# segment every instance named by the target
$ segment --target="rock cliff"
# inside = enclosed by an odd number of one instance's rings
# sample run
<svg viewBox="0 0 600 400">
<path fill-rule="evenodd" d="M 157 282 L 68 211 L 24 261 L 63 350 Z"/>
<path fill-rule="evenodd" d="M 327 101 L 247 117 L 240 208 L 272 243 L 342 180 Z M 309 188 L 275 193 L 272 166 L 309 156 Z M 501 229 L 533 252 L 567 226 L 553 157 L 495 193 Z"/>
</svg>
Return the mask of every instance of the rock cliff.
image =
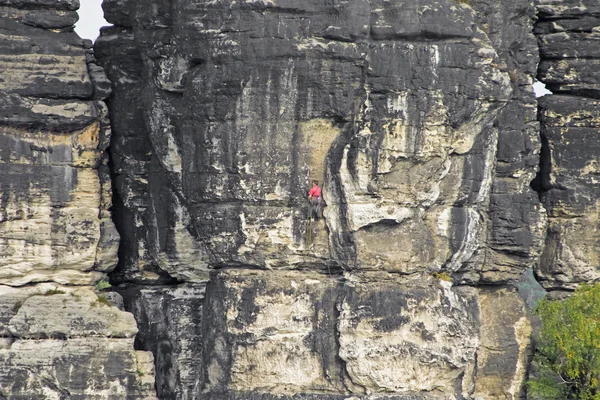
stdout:
<svg viewBox="0 0 600 400">
<path fill-rule="evenodd" d="M 326 400 L 522 399 L 531 355 L 533 276 L 556 296 L 584 281 L 598 280 L 597 130 L 598 111 L 597 42 L 600 8 L 593 0 L 337 0 L 177 0 L 104 0 L 105 17 L 110 23 L 93 46 L 72 33 L 78 0 L 0 0 L 0 97 L 0 169 L 0 310 L 0 398 Z M 320 181 L 325 205 L 321 219 L 309 218 L 307 192 L 312 180 Z M 537 76 L 555 93 L 536 101 L 531 86 Z M 104 292 L 93 286 L 109 274 L 113 288 Z"/>
<path fill-rule="evenodd" d="M 541 62 L 539 66 L 539 77 L 555 95 L 540 98 L 540 114 L 542 145 L 542 153 L 540 169 L 536 182 L 548 214 L 548 225 L 544 249 L 537 274 L 546 287 L 558 290 L 572 290 L 578 283 L 596 281 L 600 278 L 598 267 L 600 244 L 598 213 L 599 209 L 598 196 L 600 192 L 599 179 L 600 169 L 598 155 L 600 142 L 597 135 L 600 113 L 597 65 L 600 58 L 596 44 L 599 39 L 599 23 L 600 5 L 594 2 L 574 1 L 553 2 L 539 0 L 540 19 L 535 28 L 540 47 Z"/>
<path fill-rule="evenodd" d="M 538 170 L 540 145 L 537 104 L 531 88 L 539 59 L 533 28 L 535 9 L 532 2 L 382 1 L 219 1 L 215 2 L 104 0 L 105 17 L 115 26 L 103 29 L 94 52 L 114 86 L 108 103 L 113 129 L 111 148 L 115 194 L 114 218 L 122 238 L 118 268 L 111 274 L 143 331 L 137 338 L 138 348 L 152 350 L 157 360 L 157 390 L 160 398 L 286 399 L 299 398 L 330 399 L 377 396 L 393 399 L 466 398 L 520 398 L 529 358 L 531 325 L 526 306 L 515 286 L 522 274 L 537 263 L 545 238 L 546 213 L 530 184 Z M 322 220 L 308 219 L 306 195 L 311 180 L 321 181 L 326 205 Z"/>
<path fill-rule="evenodd" d="M 133 343 L 137 328 L 133 315 L 110 304 L 105 294 L 94 294 L 94 285 L 116 266 L 119 237 L 110 215 L 112 191 L 106 151 L 109 144 L 111 131 L 105 99 L 111 90 L 103 70 L 95 63 L 90 42 L 81 40 L 71 29 L 77 18 L 78 1 L 0 0 L 0 308 L 0 399 L 131 399 L 154 398 L 152 353 L 134 350 Z"/>
</svg>

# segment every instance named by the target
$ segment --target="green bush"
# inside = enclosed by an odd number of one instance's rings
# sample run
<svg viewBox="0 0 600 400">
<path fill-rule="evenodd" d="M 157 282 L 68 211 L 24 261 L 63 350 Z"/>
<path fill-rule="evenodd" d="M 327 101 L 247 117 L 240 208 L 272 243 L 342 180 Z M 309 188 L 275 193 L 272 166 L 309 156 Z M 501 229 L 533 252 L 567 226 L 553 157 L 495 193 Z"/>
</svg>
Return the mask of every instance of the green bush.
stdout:
<svg viewBox="0 0 600 400">
<path fill-rule="evenodd" d="M 559 301 L 541 300 L 535 311 L 541 318 L 541 330 L 536 342 L 536 351 L 534 357 L 534 364 L 538 370 L 535 376 L 527 382 L 530 398 L 561 400 L 575 399 L 580 400 L 600 400 L 600 285 L 581 285 L 570 298 Z"/>
</svg>

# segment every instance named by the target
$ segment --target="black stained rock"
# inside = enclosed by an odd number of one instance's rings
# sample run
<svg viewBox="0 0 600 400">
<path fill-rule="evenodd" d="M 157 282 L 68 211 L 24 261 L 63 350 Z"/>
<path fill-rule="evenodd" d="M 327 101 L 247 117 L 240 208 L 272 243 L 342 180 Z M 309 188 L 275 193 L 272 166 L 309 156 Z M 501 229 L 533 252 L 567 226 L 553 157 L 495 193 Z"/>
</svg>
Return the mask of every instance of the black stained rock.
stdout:
<svg viewBox="0 0 600 400">
<path fill-rule="evenodd" d="M 536 28 L 542 58 L 538 70 L 538 78 L 555 94 L 539 99 L 539 117 L 543 143 L 538 176 L 532 184 L 540 193 L 540 197 L 547 211 L 548 225 L 543 252 L 536 273 L 544 287 L 559 292 L 573 289 L 580 283 L 600 280 L 600 275 L 594 260 L 597 260 L 599 238 L 597 233 L 599 225 L 597 219 L 598 176 L 600 172 L 597 155 L 600 150 L 600 144 L 597 133 L 599 122 L 600 77 L 597 72 L 599 62 L 597 18 L 598 3 L 567 1 L 558 4 L 542 1 L 539 7 L 541 19 Z"/>
</svg>

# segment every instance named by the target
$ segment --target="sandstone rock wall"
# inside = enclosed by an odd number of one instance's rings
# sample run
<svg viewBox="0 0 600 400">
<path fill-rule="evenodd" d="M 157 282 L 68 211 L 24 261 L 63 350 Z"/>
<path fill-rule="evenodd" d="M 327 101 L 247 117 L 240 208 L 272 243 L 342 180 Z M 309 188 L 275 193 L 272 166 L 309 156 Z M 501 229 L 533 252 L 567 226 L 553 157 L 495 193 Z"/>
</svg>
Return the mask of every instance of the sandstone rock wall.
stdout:
<svg viewBox="0 0 600 400">
<path fill-rule="evenodd" d="M 138 330 L 133 315 L 110 304 L 106 294 L 97 295 L 93 291 L 95 283 L 116 267 L 119 237 L 110 215 L 112 192 L 107 153 L 111 131 L 105 99 L 110 93 L 110 83 L 92 55 L 91 42 L 82 40 L 72 31 L 79 0 L 0 0 L 0 344 L 0 399 L 155 399 L 152 353 L 134 350 L 134 337 Z"/>
<path fill-rule="evenodd" d="M 458 271 L 467 282 L 513 280 L 538 257 L 545 219 L 534 192 L 529 188 L 537 163 L 538 140 L 534 98 L 530 86 L 537 56 L 530 20 L 535 12 L 531 4 L 509 3 L 501 6 L 475 2 L 472 7 L 452 1 L 383 4 L 306 2 L 302 4 L 212 2 L 208 4 L 155 2 L 151 8 L 135 1 L 106 1 L 106 17 L 117 26 L 105 30 L 96 44 L 96 55 L 114 83 L 111 105 L 115 135 L 112 145 L 118 202 L 116 219 L 123 237 L 119 272 L 128 280 L 205 281 L 210 269 L 236 265 L 263 268 L 334 268 L 348 270 L 381 270 L 410 274 L 428 270 Z M 307 244 L 306 193 L 311 179 L 323 181 L 326 219 L 317 224 L 315 237 Z M 395 246 L 387 246 L 389 236 L 394 237 Z"/>
<path fill-rule="evenodd" d="M 600 55 L 597 48 L 600 5 L 587 1 L 568 1 L 556 2 L 538 0 L 538 8 L 540 17 L 535 29 L 540 47 L 539 77 L 554 94 L 540 99 L 541 136 L 543 141 L 541 164 L 536 184 L 548 213 L 548 224 L 543 255 L 537 273 L 545 287 L 558 290 L 571 290 L 581 282 L 597 281 L 600 277 L 598 270 L 600 242 L 598 214 L 599 210 L 598 196 L 600 191 L 598 150 L 600 146 L 598 135 L 600 108 L 598 97 L 598 84 L 597 66 Z"/>
<path fill-rule="evenodd" d="M 105 18 L 115 26 L 104 29 L 93 49 L 72 32 L 78 0 L 0 0 L 0 192 L 0 398 L 163 399 L 412 399 L 522 399 L 531 350 L 530 298 L 516 287 L 522 274 L 532 268 L 543 285 L 556 293 L 598 278 L 597 135 L 599 110 L 596 65 L 599 6 L 593 0 L 520 0 L 270 1 L 104 0 Z M 309 181 L 321 181 L 326 205 L 322 220 L 307 219 Z M 536 74 L 555 94 L 535 101 L 531 85 Z M 120 292 L 94 292 L 94 284 L 108 273 Z"/>
<path fill-rule="evenodd" d="M 0 155 L 0 189 L 2 193 L 0 204 L 0 275 L 3 284 L 18 286 L 32 282 L 53 281 L 60 283 L 92 284 L 115 267 L 119 236 L 107 210 L 111 207 L 111 186 L 105 151 L 111 138 L 106 106 L 102 101 L 111 92 L 101 68 L 95 64 L 90 46 L 70 30 L 78 2 L 61 2 L 55 7 L 36 1 L 3 6 L 0 16 L 3 31 L 0 46 L 1 68 L 0 137 L 2 148 Z M 41 18 L 44 13 L 60 15 L 55 22 L 52 18 L 42 22 L 30 21 L 29 7 L 37 9 Z"/>
<path fill-rule="evenodd" d="M 118 267 L 111 275 L 141 327 L 135 344 L 155 354 L 158 397 L 182 399 L 386 399 L 521 398 L 530 350 L 531 324 L 525 304 L 512 284 L 540 258 L 545 232 L 546 214 L 530 184 L 538 168 L 540 141 L 532 84 L 539 55 L 533 31 L 534 3 L 442 0 L 354 1 L 172 1 L 104 0 L 105 17 L 115 26 L 103 29 L 94 52 L 113 84 L 109 103 L 113 132 L 111 143 L 115 194 L 114 216 L 121 238 Z M 312 179 L 322 182 L 326 204 L 323 220 L 308 220 L 306 194 Z"/>
</svg>

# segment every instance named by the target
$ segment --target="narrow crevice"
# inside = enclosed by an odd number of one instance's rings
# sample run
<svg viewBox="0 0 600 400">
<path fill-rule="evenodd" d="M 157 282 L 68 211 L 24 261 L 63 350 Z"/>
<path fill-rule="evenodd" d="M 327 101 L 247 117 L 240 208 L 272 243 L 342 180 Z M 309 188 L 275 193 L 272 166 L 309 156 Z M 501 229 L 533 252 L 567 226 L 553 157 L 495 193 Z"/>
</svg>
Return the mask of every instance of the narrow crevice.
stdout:
<svg viewBox="0 0 600 400">
<path fill-rule="evenodd" d="M 552 164 L 552 159 L 549 141 L 543 130 L 540 134 L 541 144 L 539 168 L 535 178 L 530 182 L 530 187 L 541 195 L 543 193 L 553 189 L 567 190 L 567 188 L 561 184 L 552 182 L 551 178 Z"/>
<path fill-rule="evenodd" d="M 335 257 L 343 266 L 352 269 L 356 263 L 357 254 L 353 236 L 348 225 L 347 211 L 347 202 L 340 173 L 344 156 L 345 149 L 350 143 L 353 133 L 353 124 L 347 123 L 342 132 L 335 140 L 326 157 L 327 180 L 331 186 L 331 193 L 337 199 L 337 203 L 339 208 L 338 215 L 340 227 L 337 231 L 330 231 L 330 236 L 332 236 L 333 247 L 332 251 L 335 255 Z"/>
</svg>

